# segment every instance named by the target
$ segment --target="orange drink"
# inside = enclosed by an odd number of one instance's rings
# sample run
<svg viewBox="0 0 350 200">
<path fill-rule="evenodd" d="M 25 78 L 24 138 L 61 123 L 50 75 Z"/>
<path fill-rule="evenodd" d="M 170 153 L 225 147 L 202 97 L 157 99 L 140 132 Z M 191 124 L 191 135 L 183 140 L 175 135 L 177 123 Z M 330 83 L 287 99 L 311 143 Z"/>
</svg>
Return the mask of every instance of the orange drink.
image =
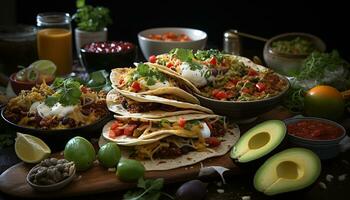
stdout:
<svg viewBox="0 0 350 200">
<path fill-rule="evenodd" d="M 72 57 L 72 34 L 71 30 L 66 29 L 62 28 L 46 28 L 38 31 L 37 36 L 37 43 L 38 53 L 39 59 L 50 60 L 56 64 L 57 68 L 57 75 L 66 75 L 72 71 L 72 66 L 73 62 Z"/>
</svg>

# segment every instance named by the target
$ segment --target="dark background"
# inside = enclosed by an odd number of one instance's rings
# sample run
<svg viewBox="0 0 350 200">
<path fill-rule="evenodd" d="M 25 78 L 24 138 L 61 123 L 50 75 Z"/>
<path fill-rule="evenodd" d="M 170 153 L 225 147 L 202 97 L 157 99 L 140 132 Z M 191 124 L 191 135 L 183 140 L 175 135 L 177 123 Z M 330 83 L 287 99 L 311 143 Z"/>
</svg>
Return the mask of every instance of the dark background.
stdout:
<svg viewBox="0 0 350 200">
<path fill-rule="evenodd" d="M 208 43 L 209 47 L 221 48 L 223 32 L 228 29 L 234 28 L 242 32 L 246 32 L 268 38 L 284 32 L 307 32 L 318 36 L 325 41 L 329 50 L 334 49 L 338 49 L 341 55 L 350 61 L 349 35 L 350 36 L 348 19 L 350 11 L 345 1 L 302 1 L 282 0 L 274 2 L 266 1 L 242 1 L 233 0 L 229 1 L 217 0 L 196 1 L 184 0 L 169 1 L 169 0 L 160 1 L 112 0 L 85 0 L 88 4 L 105 6 L 110 9 L 114 23 L 109 28 L 109 40 L 125 40 L 137 43 L 137 33 L 142 30 L 153 27 L 175 26 L 197 28 L 202 30 L 208 33 Z M 75 11 L 75 0 L 0 0 L 0 24 L 18 23 L 35 25 L 35 18 L 38 12 L 58 11 L 71 13 L 72 15 Z M 252 46 L 249 40 L 245 40 L 242 48 L 262 48 L 263 44 L 256 42 Z"/>
</svg>

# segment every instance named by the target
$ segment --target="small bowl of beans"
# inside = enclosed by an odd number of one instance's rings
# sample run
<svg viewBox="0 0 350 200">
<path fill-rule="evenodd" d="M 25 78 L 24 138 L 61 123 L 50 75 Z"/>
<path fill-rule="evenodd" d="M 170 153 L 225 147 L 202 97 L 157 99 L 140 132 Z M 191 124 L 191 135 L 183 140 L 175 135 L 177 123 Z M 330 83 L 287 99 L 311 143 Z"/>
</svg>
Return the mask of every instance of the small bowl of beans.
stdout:
<svg viewBox="0 0 350 200">
<path fill-rule="evenodd" d="M 38 191 L 49 192 L 58 190 L 64 187 L 68 184 L 75 178 L 76 168 L 73 162 L 69 162 L 68 160 L 64 159 L 49 158 L 42 161 L 31 169 L 28 174 L 26 179 L 29 185 L 34 189 Z"/>
<path fill-rule="evenodd" d="M 309 117 L 297 117 L 295 118 L 290 118 L 285 120 L 287 128 L 289 142 L 294 145 L 304 147 L 312 150 L 322 159 L 329 159 L 334 157 L 338 155 L 340 147 L 340 143 L 342 139 L 346 136 L 346 131 L 343 126 L 333 121 L 321 118 Z"/>
<path fill-rule="evenodd" d="M 81 54 L 84 67 L 90 72 L 103 69 L 110 70 L 114 68 L 123 67 L 128 67 L 132 66 L 136 58 L 136 46 L 130 42 L 118 41 L 107 41 L 105 42 L 94 42 L 84 45 L 81 49 Z"/>
</svg>

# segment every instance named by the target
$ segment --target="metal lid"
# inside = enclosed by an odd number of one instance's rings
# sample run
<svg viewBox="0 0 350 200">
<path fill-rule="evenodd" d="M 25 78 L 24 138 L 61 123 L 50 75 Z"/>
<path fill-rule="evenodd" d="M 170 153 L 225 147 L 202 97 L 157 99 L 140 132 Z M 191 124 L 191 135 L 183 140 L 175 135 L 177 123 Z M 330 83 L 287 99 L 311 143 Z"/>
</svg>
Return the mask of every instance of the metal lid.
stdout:
<svg viewBox="0 0 350 200">
<path fill-rule="evenodd" d="M 238 31 L 236 30 L 229 30 L 224 33 L 224 37 L 227 38 L 235 39 L 239 38 L 238 33 Z"/>
</svg>

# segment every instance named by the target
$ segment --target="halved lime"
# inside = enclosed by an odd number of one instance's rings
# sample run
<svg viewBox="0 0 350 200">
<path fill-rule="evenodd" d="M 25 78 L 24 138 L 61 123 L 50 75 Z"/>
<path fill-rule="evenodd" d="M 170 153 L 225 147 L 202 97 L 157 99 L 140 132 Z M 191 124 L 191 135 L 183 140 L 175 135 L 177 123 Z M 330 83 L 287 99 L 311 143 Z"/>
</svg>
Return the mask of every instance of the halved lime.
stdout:
<svg viewBox="0 0 350 200">
<path fill-rule="evenodd" d="M 37 163 L 45 159 L 51 154 L 51 150 L 50 149 L 45 142 L 41 140 L 41 139 L 31 135 L 19 133 L 17 133 L 17 135 L 15 143 L 15 151 L 17 156 L 23 161 L 27 163 Z"/>
<path fill-rule="evenodd" d="M 32 69 L 41 73 L 39 74 L 53 75 L 56 71 L 57 67 L 56 66 L 52 61 L 48 60 L 40 60 L 36 61 L 29 66 L 29 68 L 34 68 Z"/>
</svg>

